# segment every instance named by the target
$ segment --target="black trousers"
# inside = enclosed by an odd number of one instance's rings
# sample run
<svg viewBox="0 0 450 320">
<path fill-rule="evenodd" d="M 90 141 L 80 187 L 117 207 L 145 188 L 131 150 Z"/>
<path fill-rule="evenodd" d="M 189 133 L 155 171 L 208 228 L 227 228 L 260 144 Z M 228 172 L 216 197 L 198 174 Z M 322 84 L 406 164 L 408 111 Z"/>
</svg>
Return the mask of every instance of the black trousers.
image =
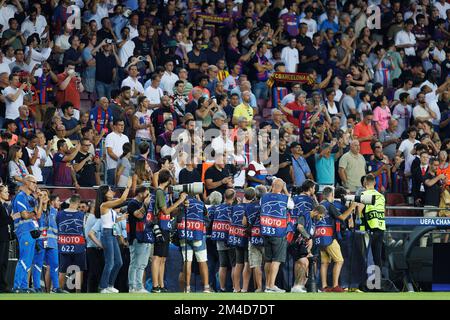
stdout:
<svg viewBox="0 0 450 320">
<path fill-rule="evenodd" d="M 104 265 L 104 258 L 103 251 L 96 248 L 87 248 L 87 267 L 88 271 L 87 280 L 87 293 L 97 293 L 99 290 L 99 284 L 101 276 L 103 271 Z"/>
<path fill-rule="evenodd" d="M 0 241 L 0 292 L 5 291 L 9 289 L 7 277 L 7 270 L 9 261 L 9 241 Z"/>
<path fill-rule="evenodd" d="M 371 243 L 371 247 L 374 263 L 376 265 L 381 269 L 382 267 L 382 259 L 383 245 L 384 231 L 378 229 L 374 229 L 370 231 Z"/>
</svg>

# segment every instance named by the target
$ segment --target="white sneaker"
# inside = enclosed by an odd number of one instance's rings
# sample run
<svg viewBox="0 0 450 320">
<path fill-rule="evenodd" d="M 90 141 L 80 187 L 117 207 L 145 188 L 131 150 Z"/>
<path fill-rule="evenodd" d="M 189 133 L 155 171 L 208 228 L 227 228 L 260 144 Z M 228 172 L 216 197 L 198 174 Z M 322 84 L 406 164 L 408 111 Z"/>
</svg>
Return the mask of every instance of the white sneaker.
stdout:
<svg viewBox="0 0 450 320">
<path fill-rule="evenodd" d="M 144 288 L 142 288 L 138 290 L 136 288 L 133 293 L 146 294 L 151 293 Z"/>
<path fill-rule="evenodd" d="M 305 286 L 303 285 L 301 285 L 300 288 L 302 291 L 300 292 L 304 293 L 307 293 L 307 290 Z"/>
<path fill-rule="evenodd" d="M 291 293 L 304 293 L 307 291 L 303 289 L 302 286 L 298 285 L 297 285 L 293 287 L 292 286 Z"/>
<path fill-rule="evenodd" d="M 129 288 L 129 293 L 134 293 L 137 291 L 133 288 Z"/>
<path fill-rule="evenodd" d="M 108 289 L 110 288 L 105 288 L 101 290 L 100 293 L 103 294 L 108 294 L 113 293 Z"/>
<path fill-rule="evenodd" d="M 118 292 L 120 291 L 115 288 L 111 286 L 107 288 L 111 293 L 120 293 Z"/>
<path fill-rule="evenodd" d="M 277 286 L 272 287 L 274 288 L 270 288 L 272 289 L 274 293 L 285 293 L 286 291 L 277 287 Z"/>
</svg>

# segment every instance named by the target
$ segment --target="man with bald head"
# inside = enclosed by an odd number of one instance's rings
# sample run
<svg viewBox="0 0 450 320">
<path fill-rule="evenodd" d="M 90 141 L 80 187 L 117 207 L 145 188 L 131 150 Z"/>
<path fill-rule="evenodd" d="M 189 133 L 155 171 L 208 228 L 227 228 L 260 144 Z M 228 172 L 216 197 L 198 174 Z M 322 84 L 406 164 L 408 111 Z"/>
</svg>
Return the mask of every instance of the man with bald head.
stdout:
<svg viewBox="0 0 450 320">
<path fill-rule="evenodd" d="M 400 136 L 397 132 L 398 124 L 398 120 L 391 118 L 388 122 L 388 128 L 380 133 L 379 137 L 380 143 L 382 141 L 384 154 L 392 161 L 395 157 L 397 151 L 397 147 L 401 141 Z"/>
<path fill-rule="evenodd" d="M 232 122 L 235 126 L 238 122 L 239 117 L 245 117 L 248 121 L 249 122 L 248 127 L 250 128 L 252 124 L 254 114 L 254 110 L 250 105 L 250 98 L 251 92 L 249 91 L 245 91 L 243 92 L 242 93 L 242 103 L 237 106 L 234 110 Z"/>
<path fill-rule="evenodd" d="M 270 192 L 263 195 L 260 202 L 261 208 L 260 218 L 261 230 L 261 235 L 263 236 L 265 259 L 265 266 L 266 286 L 265 293 L 282 293 L 286 291 L 279 288 L 274 284 L 277 276 L 280 264 L 285 262 L 286 258 L 287 246 L 286 233 L 287 235 L 287 209 L 292 209 L 294 204 L 287 190 L 285 182 L 279 178 L 273 180 Z"/>
<path fill-rule="evenodd" d="M 350 151 L 344 154 L 341 158 L 339 162 L 339 175 L 341 179 L 343 186 L 347 188 L 351 192 L 355 192 L 361 185 L 361 178 L 366 175 L 366 163 L 365 159 L 361 153 L 360 155 L 360 144 L 358 140 L 353 140 L 350 145 Z"/>
<path fill-rule="evenodd" d="M 238 94 L 240 98 L 240 102 L 242 102 L 242 94 L 245 90 L 250 92 L 250 104 L 252 108 L 257 108 L 257 102 L 256 97 L 252 92 L 252 87 L 250 81 L 248 81 L 246 75 L 240 75 L 239 79 L 240 81 L 240 85 L 232 90 L 231 89 L 231 94 L 236 93 Z"/>
<path fill-rule="evenodd" d="M 30 113 L 29 109 L 27 105 L 23 105 L 19 107 L 19 117 L 15 119 L 15 122 L 17 126 L 17 132 L 18 136 L 23 135 L 27 137 L 35 133 L 36 125 L 34 120 L 31 116 L 30 118 Z"/>
<path fill-rule="evenodd" d="M 73 151 L 75 147 L 75 146 L 67 136 L 66 138 L 66 129 L 64 125 L 58 125 L 56 128 L 56 134 L 53 138 L 50 145 L 50 151 L 53 153 L 57 152 L 58 148 L 57 147 L 57 143 L 59 140 L 63 140 L 67 143 L 68 150 Z"/>
<path fill-rule="evenodd" d="M 112 131 L 113 112 L 109 105 L 109 100 L 105 97 L 100 97 L 97 106 L 92 109 L 90 113 L 90 120 L 92 128 L 99 134 L 103 131 L 107 134 Z"/>
</svg>

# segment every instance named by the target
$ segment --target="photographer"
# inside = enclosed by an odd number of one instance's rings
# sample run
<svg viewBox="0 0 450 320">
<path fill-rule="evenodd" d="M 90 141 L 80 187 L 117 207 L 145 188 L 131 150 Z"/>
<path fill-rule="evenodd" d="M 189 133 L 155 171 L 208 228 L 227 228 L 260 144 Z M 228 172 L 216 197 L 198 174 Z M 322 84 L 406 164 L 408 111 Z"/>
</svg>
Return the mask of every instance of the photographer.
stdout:
<svg viewBox="0 0 450 320">
<path fill-rule="evenodd" d="M 312 247 L 312 240 L 313 233 L 311 229 L 312 225 L 310 220 L 310 213 L 318 204 L 315 194 L 317 186 L 314 181 L 308 179 L 301 185 L 301 194 L 294 195 L 292 199 L 294 203 L 294 208 L 291 217 L 294 223 L 294 238 L 288 247 L 288 252 L 293 258 L 295 262 L 295 267 L 294 271 L 295 275 L 295 283 L 290 292 L 298 292 L 302 293 L 306 292 L 305 285 L 309 262 L 307 258 L 311 251 Z M 292 193 L 295 193 L 294 188 Z"/>
<path fill-rule="evenodd" d="M 345 212 L 341 214 L 334 205 L 334 189 L 331 187 L 325 187 L 322 194 L 324 200 L 320 203 L 327 209 L 326 215 L 316 223 L 315 238 L 315 243 L 319 246 L 321 254 L 321 271 L 322 291 L 327 292 L 345 292 L 339 285 L 339 277 L 344 261 L 342 255 L 340 246 L 336 239 L 337 237 L 337 228 L 338 220 L 343 221 L 350 215 L 357 206 L 356 202 L 352 202 L 349 208 Z M 331 261 L 334 261 L 333 274 L 333 287 L 328 287 L 327 282 L 328 267 Z"/>
<path fill-rule="evenodd" d="M 59 271 L 59 282 L 62 290 L 64 289 L 67 271 L 70 272 L 73 266 L 77 266 L 76 276 L 77 284 L 79 280 L 80 287 L 76 286 L 76 292 L 81 292 L 81 283 L 83 283 L 83 272 L 87 270 L 86 257 L 86 242 L 84 232 L 84 225 L 85 213 L 79 210 L 80 199 L 80 195 L 74 193 L 69 200 L 69 208 L 60 211 L 56 217 L 56 223 L 58 230 Z"/>
<path fill-rule="evenodd" d="M 190 197 L 184 201 L 184 210 L 186 210 L 185 214 L 181 214 L 177 227 L 178 233 L 180 240 L 180 248 L 183 258 L 184 263 L 183 270 L 187 274 L 183 274 L 185 277 L 185 292 L 190 293 L 191 270 L 193 257 L 194 252 L 199 266 L 201 279 L 204 287 L 203 293 L 211 293 L 209 282 L 207 259 L 206 236 L 206 222 L 208 213 L 203 202 L 194 197 Z"/>
<path fill-rule="evenodd" d="M 267 193 L 267 189 L 264 185 L 260 185 L 255 188 L 255 193 L 253 202 L 248 204 L 245 214 L 247 221 L 247 228 L 250 232 L 250 236 L 248 248 L 248 254 L 249 266 L 252 271 L 253 268 L 253 274 L 256 286 L 255 292 L 263 292 L 262 275 L 261 267 L 264 259 L 264 245 L 263 238 L 261 235 L 260 210 L 260 200 L 263 195 Z"/>
<path fill-rule="evenodd" d="M 228 235 L 227 245 L 231 247 L 235 250 L 235 271 L 233 277 L 233 292 L 247 292 L 251 274 L 250 271 L 248 257 L 248 235 L 246 231 L 246 227 L 248 223 L 245 214 L 249 204 L 255 197 L 255 192 L 254 188 L 250 187 L 244 190 L 244 196 L 243 203 L 238 203 L 233 206 L 231 211 L 230 222 L 229 237 Z M 242 276 L 242 291 L 241 288 L 241 274 Z"/>
<path fill-rule="evenodd" d="M 14 284 L 13 291 L 16 293 L 33 293 L 35 290 L 28 287 L 28 271 L 31 267 L 35 252 L 36 239 L 40 237 L 39 225 L 37 221 L 41 217 L 42 211 L 42 202 L 43 198 L 39 197 L 39 205 L 37 206 L 36 199 L 33 195 L 37 189 L 37 183 L 35 178 L 31 175 L 27 175 L 24 179 L 24 183 L 20 188 L 21 191 L 12 199 L 12 211 L 11 215 L 14 221 L 14 228 L 19 247 L 19 259 L 17 263 L 14 278 Z"/>
<path fill-rule="evenodd" d="M 235 250 L 228 247 L 226 243 L 229 235 L 230 219 L 231 210 L 236 194 L 234 189 L 227 189 L 224 194 L 224 203 L 213 208 L 209 208 L 209 213 L 211 228 L 211 240 L 216 242 L 216 246 L 219 257 L 219 274 L 220 292 L 226 292 L 226 281 L 228 268 L 231 268 L 231 278 L 234 279 L 235 261 Z M 217 191 L 215 191 L 210 194 L 208 198 L 221 198 L 221 194 Z"/>
<path fill-rule="evenodd" d="M 362 192 L 361 196 L 368 196 L 370 195 L 375 196 L 375 201 L 374 205 L 365 204 L 363 211 L 363 219 L 370 236 L 371 249 L 373 257 L 374 263 L 376 265 L 381 269 L 382 265 L 382 252 L 384 232 L 386 230 L 385 217 L 385 197 L 375 189 L 376 182 L 375 177 L 371 174 L 367 174 L 364 180 L 364 186 L 366 190 Z"/>
<path fill-rule="evenodd" d="M 287 209 L 293 209 L 294 203 L 290 198 L 283 180 L 276 178 L 272 183 L 271 192 L 264 195 L 261 199 L 261 232 L 264 240 L 266 286 L 265 293 L 284 293 L 285 291 L 275 286 L 275 282 L 278 272 L 280 264 L 285 262 L 286 258 L 287 244 L 286 236 L 287 232 Z"/>
<path fill-rule="evenodd" d="M 181 193 L 177 201 L 175 202 L 169 207 L 166 197 L 166 193 L 172 180 L 172 174 L 167 170 L 161 170 L 158 175 L 158 187 L 155 194 L 154 214 L 156 219 L 157 219 L 160 231 L 155 231 L 156 242 L 154 246 L 154 253 L 152 261 L 152 282 L 153 284 L 152 293 L 168 292 L 164 285 L 165 262 L 168 255 L 170 238 L 171 222 L 171 217 L 180 206 L 187 199 L 187 194 Z"/>
<path fill-rule="evenodd" d="M 128 228 L 128 240 L 130 244 L 130 263 L 128 272 L 129 292 L 132 293 L 148 293 L 143 284 L 142 281 L 144 273 L 150 258 L 153 247 L 146 235 L 145 216 L 151 200 L 151 196 L 148 190 L 149 189 L 142 185 L 137 188 L 135 193 L 136 195 L 128 204 L 127 212 L 129 214 L 127 230 Z"/>
</svg>

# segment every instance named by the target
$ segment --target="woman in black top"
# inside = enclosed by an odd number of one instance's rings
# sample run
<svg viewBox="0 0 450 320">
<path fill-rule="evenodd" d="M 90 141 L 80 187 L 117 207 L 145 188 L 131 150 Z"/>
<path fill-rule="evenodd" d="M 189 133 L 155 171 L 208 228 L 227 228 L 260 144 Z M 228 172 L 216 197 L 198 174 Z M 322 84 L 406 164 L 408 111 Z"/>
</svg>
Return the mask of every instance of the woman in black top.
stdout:
<svg viewBox="0 0 450 320">
<path fill-rule="evenodd" d="M 6 185 L 0 184 L 0 293 L 4 293 L 9 292 L 7 277 L 7 272 L 9 253 L 9 242 L 12 236 L 13 228 L 13 221 L 8 212 L 6 208 L 7 206 L 6 201 L 8 201 L 9 197 L 8 187 Z"/>
</svg>

